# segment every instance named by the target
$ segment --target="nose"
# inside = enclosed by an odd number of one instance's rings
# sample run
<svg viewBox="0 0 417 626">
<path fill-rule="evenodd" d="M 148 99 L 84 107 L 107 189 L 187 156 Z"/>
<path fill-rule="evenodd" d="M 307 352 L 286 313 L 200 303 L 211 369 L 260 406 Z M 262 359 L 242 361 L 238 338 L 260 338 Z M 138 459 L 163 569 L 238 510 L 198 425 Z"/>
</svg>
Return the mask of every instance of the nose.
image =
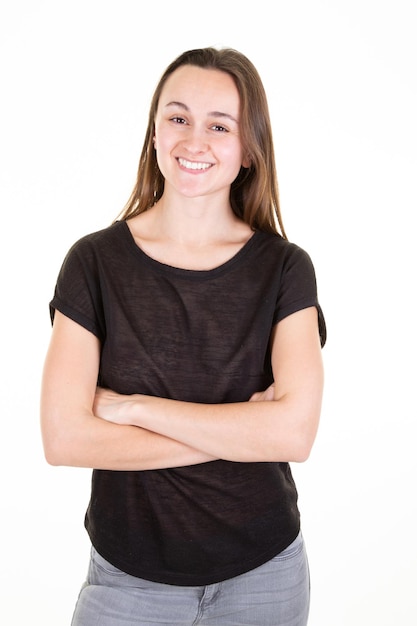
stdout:
<svg viewBox="0 0 417 626">
<path fill-rule="evenodd" d="M 183 144 L 190 154 L 200 154 L 206 152 L 208 148 L 208 140 L 206 130 L 203 126 L 197 125 L 191 125 L 188 129 L 186 137 L 184 137 Z"/>
</svg>

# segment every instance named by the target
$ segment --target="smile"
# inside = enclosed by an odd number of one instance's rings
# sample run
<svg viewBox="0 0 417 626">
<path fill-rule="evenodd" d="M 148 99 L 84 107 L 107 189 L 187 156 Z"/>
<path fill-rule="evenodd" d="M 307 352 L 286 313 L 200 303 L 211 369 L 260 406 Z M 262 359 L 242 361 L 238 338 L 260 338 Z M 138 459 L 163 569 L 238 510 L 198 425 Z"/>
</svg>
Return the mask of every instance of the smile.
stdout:
<svg viewBox="0 0 417 626">
<path fill-rule="evenodd" d="M 178 161 L 181 167 L 183 167 L 187 169 L 196 170 L 206 170 L 213 166 L 209 163 L 197 162 L 191 162 L 186 160 L 182 158 L 178 158 Z"/>
</svg>

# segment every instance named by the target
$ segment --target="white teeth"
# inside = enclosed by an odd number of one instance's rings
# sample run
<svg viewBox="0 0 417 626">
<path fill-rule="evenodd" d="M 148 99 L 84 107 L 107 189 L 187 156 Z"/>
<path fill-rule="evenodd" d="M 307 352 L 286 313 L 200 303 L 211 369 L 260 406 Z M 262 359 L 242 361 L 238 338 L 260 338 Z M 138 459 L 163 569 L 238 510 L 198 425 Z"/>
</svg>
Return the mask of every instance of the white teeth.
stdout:
<svg viewBox="0 0 417 626">
<path fill-rule="evenodd" d="M 187 169 L 198 170 L 203 170 L 207 169 L 211 167 L 211 164 L 209 163 L 191 162 L 186 160 L 182 158 L 179 158 L 178 160 L 181 166 L 187 168 Z"/>
</svg>

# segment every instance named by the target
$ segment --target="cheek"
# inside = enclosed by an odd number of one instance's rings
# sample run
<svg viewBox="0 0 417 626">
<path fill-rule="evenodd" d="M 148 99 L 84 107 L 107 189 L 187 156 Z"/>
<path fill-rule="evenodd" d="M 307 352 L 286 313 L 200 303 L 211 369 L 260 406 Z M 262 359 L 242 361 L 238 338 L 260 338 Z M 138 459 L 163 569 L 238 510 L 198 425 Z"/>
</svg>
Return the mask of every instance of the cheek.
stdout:
<svg viewBox="0 0 417 626">
<path fill-rule="evenodd" d="M 164 134 L 161 128 L 159 123 L 156 122 L 154 127 L 153 144 L 156 151 L 161 150 L 163 146 L 164 141 Z"/>
<path fill-rule="evenodd" d="M 166 177 L 166 170 L 167 172 L 166 163 L 166 159 L 164 159 L 164 152 L 161 148 L 160 145 L 155 142 L 156 143 L 155 150 L 156 161 L 160 171 L 164 178 Z"/>
<path fill-rule="evenodd" d="M 164 156 L 169 152 L 169 145 L 166 137 L 163 133 L 159 133 L 156 129 L 155 133 L 153 143 L 156 154 L 157 161 L 163 160 Z"/>
<path fill-rule="evenodd" d="M 225 155 L 225 160 L 230 164 L 230 168 L 237 177 L 239 172 L 242 165 L 245 167 L 244 163 L 244 159 L 240 145 L 230 148 Z"/>
<path fill-rule="evenodd" d="M 169 156 L 176 144 L 177 140 L 175 133 L 169 132 L 156 128 L 154 135 L 154 147 L 156 151 L 158 157 L 162 159 Z"/>
</svg>

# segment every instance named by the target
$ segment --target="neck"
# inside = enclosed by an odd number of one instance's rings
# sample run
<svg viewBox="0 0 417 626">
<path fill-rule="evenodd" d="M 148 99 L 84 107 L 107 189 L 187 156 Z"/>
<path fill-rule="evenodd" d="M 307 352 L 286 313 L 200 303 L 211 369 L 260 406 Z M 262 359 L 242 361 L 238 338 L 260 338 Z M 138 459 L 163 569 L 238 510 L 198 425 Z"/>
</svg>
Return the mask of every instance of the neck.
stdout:
<svg viewBox="0 0 417 626">
<path fill-rule="evenodd" d="M 154 218 L 158 225 L 159 232 L 164 236 L 179 243 L 197 243 L 201 245 L 214 241 L 229 238 L 231 232 L 236 232 L 237 225 L 242 225 L 241 221 L 234 215 L 228 199 L 223 201 L 219 198 L 209 202 L 204 198 L 182 198 L 177 201 L 164 195 L 153 208 Z"/>
<path fill-rule="evenodd" d="M 150 209 L 129 220 L 129 227 L 138 246 L 152 258 L 168 265 L 186 269 L 205 270 L 217 267 L 235 255 L 253 234 L 249 226 L 234 215 L 229 203 L 221 205 L 182 198 L 180 203 L 168 201 L 165 195 Z"/>
</svg>

